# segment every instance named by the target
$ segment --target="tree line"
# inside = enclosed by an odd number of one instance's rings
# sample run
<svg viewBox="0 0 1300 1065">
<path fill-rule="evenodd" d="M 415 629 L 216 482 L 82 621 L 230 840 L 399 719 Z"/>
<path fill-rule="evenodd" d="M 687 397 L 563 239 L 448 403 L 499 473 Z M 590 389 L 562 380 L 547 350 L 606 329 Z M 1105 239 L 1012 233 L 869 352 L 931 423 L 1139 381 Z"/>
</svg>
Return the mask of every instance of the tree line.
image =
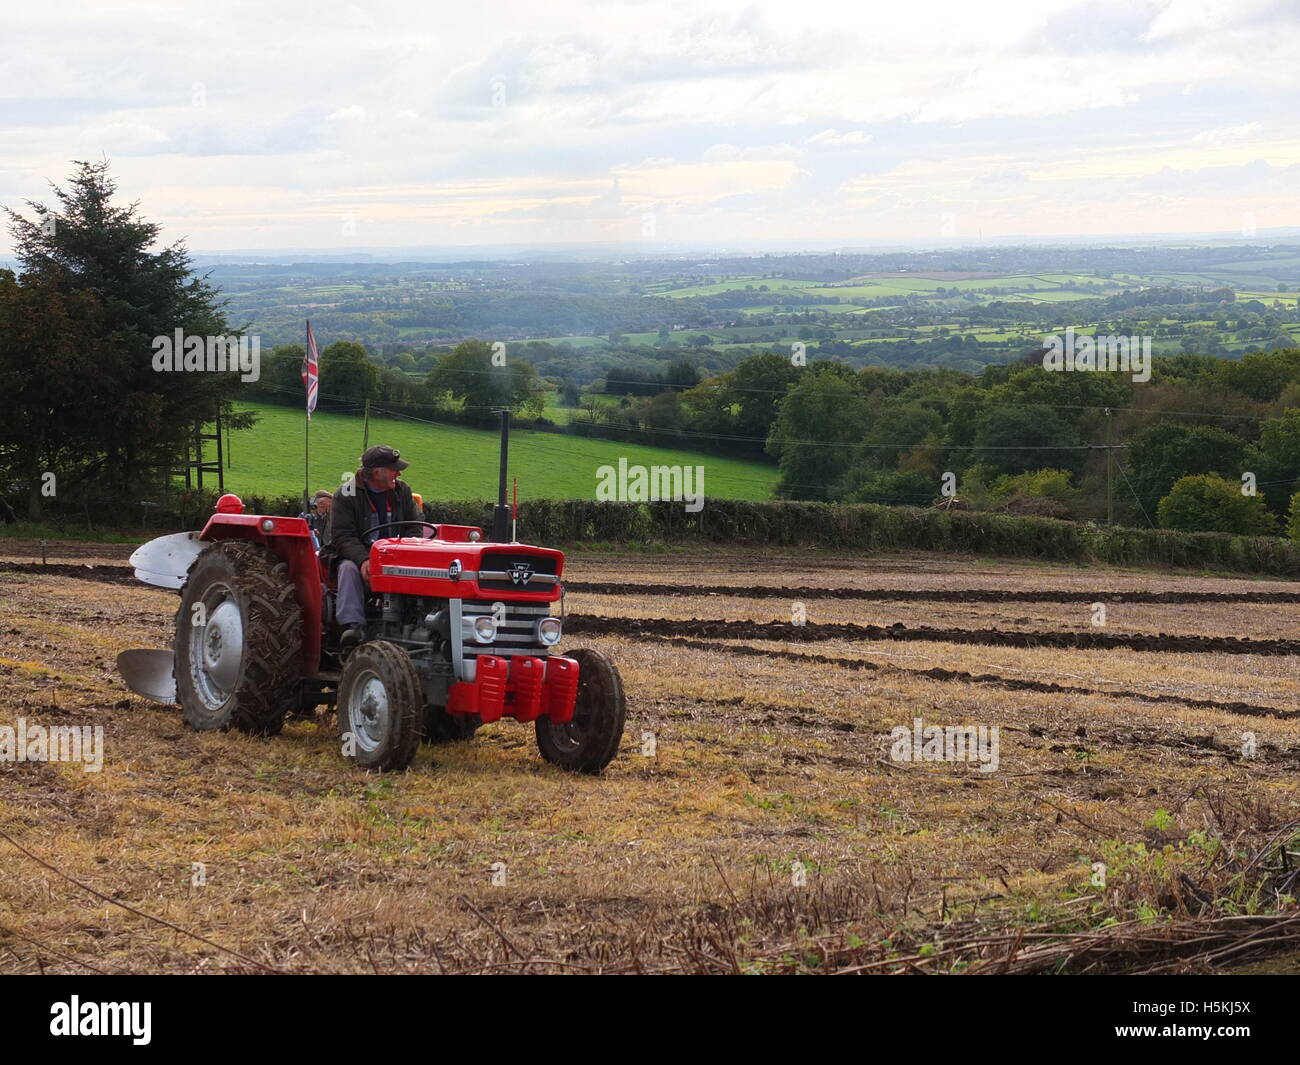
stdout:
<svg viewBox="0 0 1300 1065">
<path fill-rule="evenodd" d="M 588 356 L 537 342 L 500 345 L 477 339 L 420 353 L 398 352 L 381 366 L 359 342 L 340 339 L 321 351 L 322 397 L 339 403 L 378 401 L 448 419 L 487 423 L 502 405 L 541 425 L 548 388 L 580 411 L 563 431 L 752 456 L 778 465 L 778 497 L 793 500 L 953 506 L 1039 516 L 1244 533 L 1300 532 L 1300 349 L 1251 352 L 1236 361 L 1194 352 L 1155 358 L 1150 381 L 1135 382 L 1122 373 L 1049 372 L 1034 358 L 979 370 L 858 367 L 810 347 L 807 359 L 769 350 L 734 360 L 709 349 L 676 353 L 670 363 L 621 365 L 605 352 L 599 377 L 580 390 L 575 364 Z M 0 270 L 0 495 L 17 499 L 29 517 L 38 519 L 46 502 L 65 497 L 130 505 L 166 485 L 195 430 L 219 413 L 232 429 L 251 423 L 234 401 L 255 396 L 301 406 L 303 346 L 286 344 L 265 353 L 257 382 L 241 382 L 238 372 L 159 373 L 153 363 L 153 338 L 179 330 L 192 335 L 241 335 L 217 289 L 196 273 L 182 243 L 156 248 L 160 227 L 141 218 L 136 204 L 118 205 L 107 164 L 82 162 L 51 204 L 28 203 L 32 216 L 8 211 L 22 273 Z"/>
</svg>

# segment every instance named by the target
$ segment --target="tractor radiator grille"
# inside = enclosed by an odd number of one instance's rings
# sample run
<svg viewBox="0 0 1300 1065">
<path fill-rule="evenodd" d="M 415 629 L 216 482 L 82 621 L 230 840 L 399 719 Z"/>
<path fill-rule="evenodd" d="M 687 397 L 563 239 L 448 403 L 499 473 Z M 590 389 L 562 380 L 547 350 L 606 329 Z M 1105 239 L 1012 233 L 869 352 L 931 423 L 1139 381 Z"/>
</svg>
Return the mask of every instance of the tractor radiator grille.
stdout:
<svg viewBox="0 0 1300 1065">
<path fill-rule="evenodd" d="M 548 590 L 557 583 L 555 559 L 545 556 L 536 556 L 520 553 L 489 551 L 482 555 L 479 565 L 478 586 L 483 589 L 507 591 L 513 589 L 528 591 Z"/>
<path fill-rule="evenodd" d="M 480 644 L 468 636 L 463 646 L 466 655 L 490 654 L 505 656 L 522 654 L 543 657 L 547 655 L 549 649 L 536 640 L 535 627 L 539 620 L 550 615 L 553 604 L 539 603 L 505 603 L 505 622 L 498 625 L 496 641 L 491 644 Z M 495 600 L 462 600 L 462 616 L 492 615 Z"/>
</svg>

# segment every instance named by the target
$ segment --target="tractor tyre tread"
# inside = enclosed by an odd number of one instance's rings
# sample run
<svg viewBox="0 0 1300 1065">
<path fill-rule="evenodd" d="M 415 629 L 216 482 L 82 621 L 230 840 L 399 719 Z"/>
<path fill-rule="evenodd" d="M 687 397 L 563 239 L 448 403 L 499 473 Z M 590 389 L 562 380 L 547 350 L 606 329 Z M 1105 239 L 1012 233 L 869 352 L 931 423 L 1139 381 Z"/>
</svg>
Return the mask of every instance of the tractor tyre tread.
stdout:
<svg viewBox="0 0 1300 1065">
<path fill-rule="evenodd" d="M 566 653 L 579 664 L 579 684 L 574 718 L 584 711 L 584 703 L 596 704 L 591 707 L 596 717 L 594 730 L 588 730 L 582 743 L 576 750 L 556 743 L 554 732 L 565 726 L 554 726 L 547 717 L 539 717 L 535 724 L 538 748 L 544 759 L 566 770 L 586 774 L 599 774 L 617 754 L 623 734 L 626 720 L 626 700 L 620 674 L 612 661 L 596 649 L 582 648 Z"/>
<path fill-rule="evenodd" d="M 408 653 L 396 644 L 381 640 L 364 643 L 349 655 L 340 680 L 337 698 L 338 723 L 341 734 L 350 730 L 346 704 L 355 675 L 363 665 L 371 665 L 390 693 L 395 709 L 392 732 L 387 743 L 375 752 L 362 752 L 359 748 L 351 760 L 359 767 L 381 771 L 404 770 L 410 765 L 418 749 L 422 732 L 424 699 L 419 675 Z"/>
<path fill-rule="evenodd" d="M 235 691 L 226 721 L 215 726 L 224 731 L 232 728 L 251 735 L 268 736 L 280 733 L 286 712 L 301 701 L 302 645 L 301 613 L 286 563 L 265 545 L 243 541 L 220 541 L 202 552 L 191 566 L 176 617 L 176 652 L 179 664 L 183 643 L 188 647 L 188 623 L 194 594 L 201 592 L 203 571 L 212 564 L 229 569 L 222 577 L 245 603 L 248 622 L 240 681 Z M 183 702 L 185 722 L 195 728 L 213 728 L 212 721 L 198 718 Z"/>
</svg>

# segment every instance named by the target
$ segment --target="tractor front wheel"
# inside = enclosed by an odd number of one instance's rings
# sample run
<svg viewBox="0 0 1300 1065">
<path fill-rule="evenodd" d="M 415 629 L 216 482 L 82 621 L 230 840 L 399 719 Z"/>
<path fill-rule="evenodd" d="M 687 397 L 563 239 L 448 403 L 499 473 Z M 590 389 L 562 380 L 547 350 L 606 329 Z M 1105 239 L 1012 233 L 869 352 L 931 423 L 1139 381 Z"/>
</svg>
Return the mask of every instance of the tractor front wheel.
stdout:
<svg viewBox="0 0 1300 1065">
<path fill-rule="evenodd" d="M 350 654 L 342 671 L 337 694 L 338 721 L 348 757 L 359 767 L 384 771 L 405 769 L 413 759 L 422 732 L 424 704 L 421 683 L 415 666 L 404 649 L 386 640 L 364 643 Z"/>
<path fill-rule="evenodd" d="M 174 649 L 174 670 L 177 700 L 182 708 L 184 721 L 192 728 L 206 730 L 235 728 L 256 735 L 274 735 L 281 730 L 285 712 L 299 704 L 301 697 L 302 651 L 301 614 L 285 562 L 263 545 L 242 541 L 222 541 L 205 548 L 190 568 L 176 619 Z"/>
<path fill-rule="evenodd" d="M 599 774 L 616 755 L 625 725 L 626 705 L 620 674 L 612 661 L 594 649 L 579 649 L 568 653 L 579 664 L 579 684 L 573 717 L 569 722 L 554 724 L 546 716 L 540 717 L 535 722 L 538 749 L 545 760 L 566 770 L 590 774 Z"/>
</svg>

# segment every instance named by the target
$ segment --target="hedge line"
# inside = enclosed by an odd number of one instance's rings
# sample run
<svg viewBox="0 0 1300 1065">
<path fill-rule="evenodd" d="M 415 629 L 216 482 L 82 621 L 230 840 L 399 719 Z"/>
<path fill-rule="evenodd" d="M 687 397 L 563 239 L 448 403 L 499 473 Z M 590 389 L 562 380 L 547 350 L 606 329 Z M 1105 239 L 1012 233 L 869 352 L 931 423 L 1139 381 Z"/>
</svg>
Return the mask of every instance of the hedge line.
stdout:
<svg viewBox="0 0 1300 1065">
<path fill-rule="evenodd" d="M 876 505 L 710 499 L 699 513 L 686 513 L 681 503 L 608 503 L 578 500 L 529 500 L 520 506 L 519 538 L 527 542 L 559 546 L 593 542 L 613 544 L 702 544 L 792 548 L 815 547 L 864 554 L 907 549 L 1053 561 L 1222 570 L 1300 578 L 1300 546 L 1279 538 L 1101 526 L 1053 519 Z M 428 520 L 487 527 L 490 521 L 490 503 L 481 501 L 425 501 Z M 244 497 L 247 513 L 297 514 L 301 509 L 298 499 Z M 197 528 L 211 511 L 211 502 L 194 495 L 186 498 L 185 513 L 178 514 L 180 527 Z"/>
</svg>

